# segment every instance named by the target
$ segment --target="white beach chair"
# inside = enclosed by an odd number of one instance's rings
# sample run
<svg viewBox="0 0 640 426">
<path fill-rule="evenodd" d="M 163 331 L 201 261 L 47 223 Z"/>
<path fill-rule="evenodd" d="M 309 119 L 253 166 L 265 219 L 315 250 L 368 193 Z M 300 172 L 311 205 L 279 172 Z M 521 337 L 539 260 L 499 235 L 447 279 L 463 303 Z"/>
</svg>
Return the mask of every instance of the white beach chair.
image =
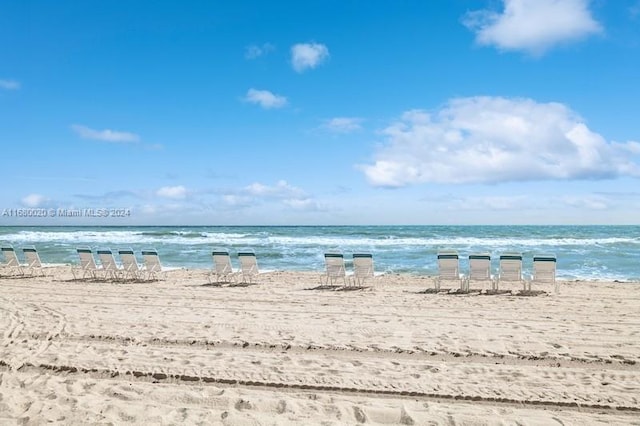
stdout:
<svg viewBox="0 0 640 426">
<path fill-rule="evenodd" d="M 259 275 L 259 272 L 257 260 L 255 253 L 252 251 L 243 251 L 238 253 L 238 258 L 240 263 L 240 267 L 242 276 L 242 283 L 252 283 L 254 278 Z"/>
<path fill-rule="evenodd" d="M 11 276 L 16 275 L 24 275 L 23 265 L 21 265 L 15 252 L 14 248 L 10 245 L 5 245 L 1 247 L 1 251 L 5 259 L 4 263 L 0 264 L 0 269 L 7 272 L 2 274 Z"/>
<path fill-rule="evenodd" d="M 122 270 L 118 266 L 113 255 L 112 251 L 109 249 L 98 249 L 97 252 L 99 258 L 102 266 L 102 270 L 105 279 L 109 278 L 109 277 L 115 280 L 119 280 Z"/>
<path fill-rule="evenodd" d="M 30 275 L 34 276 L 35 275 L 45 276 L 43 268 L 38 252 L 34 246 L 29 246 L 22 249 L 26 260 L 26 264 L 24 267 L 24 269 L 28 270 Z"/>
<path fill-rule="evenodd" d="M 237 273 L 233 271 L 231 260 L 228 250 L 214 250 L 212 253 L 214 267 L 213 271 L 209 275 L 209 279 L 210 283 L 218 283 L 235 281 Z"/>
<path fill-rule="evenodd" d="M 457 251 L 453 250 L 442 250 L 437 253 L 438 275 L 434 282 L 436 291 L 440 291 L 441 281 L 453 281 L 457 283 L 462 291 L 465 287 L 465 281 L 464 277 L 460 272 L 459 256 Z"/>
<path fill-rule="evenodd" d="M 522 255 L 519 253 L 505 253 L 499 256 L 499 274 L 496 283 L 496 291 L 500 285 L 504 282 L 514 282 L 523 284 L 523 289 L 526 290 L 526 283 L 523 278 L 522 273 Z"/>
<path fill-rule="evenodd" d="M 551 255 L 534 255 L 533 260 L 533 273 L 529 282 L 528 285 L 529 290 L 531 290 L 531 283 L 550 283 L 554 285 L 554 292 L 558 293 L 559 289 L 556 279 L 556 269 L 557 259 L 555 255 L 549 254 Z"/>
<path fill-rule="evenodd" d="M 137 262 L 133 249 L 119 249 L 118 251 L 122 264 L 122 274 L 123 280 L 126 280 L 128 276 L 132 280 L 140 280 L 142 275 L 141 269 Z"/>
<path fill-rule="evenodd" d="M 489 253 L 476 253 L 469 255 L 469 273 L 466 280 L 465 290 L 469 292 L 470 281 L 479 282 L 490 282 L 491 286 L 491 290 L 495 288 L 494 276 L 491 273 L 491 257 Z"/>
<path fill-rule="evenodd" d="M 84 279 L 88 277 L 96 280 L 98 272 L 102 270 L 96 263 L 91 249 L 86 247 L 79 247 L 77 251 L 80 261 L 79 267 L 72 267 L 72 273 L 75 279 Z"/>
<path fill-rule="evenodd" d="M 146 275 L 148 280 L 159 279 L 164 279 L 166 276 L 166 272 L 164 272 L 157 252 L 155 249 L 145 249 L 147 250 L 142 250 L 142 254 L 144 262 L 144 269 L 141 271 Z"/>
<path fill-rule="evenodd" d="M 326 271 L 325 276 L 325 282 L 327 285 L 332 284 L 332 285 L 338 280 L 342 279 L 345 286 L 347 285 L 345 264 L 343 254 L 335 252 L 324 253 Z"/>
<path fill-rule="evenodd" d="M 374 267 L 372 254 L 366 253 L 353 253 L 353 267 L 354 273 L 353 278 L 356 286 L 363 286 L 366 279 L 374 280 Z"/>
</svg>

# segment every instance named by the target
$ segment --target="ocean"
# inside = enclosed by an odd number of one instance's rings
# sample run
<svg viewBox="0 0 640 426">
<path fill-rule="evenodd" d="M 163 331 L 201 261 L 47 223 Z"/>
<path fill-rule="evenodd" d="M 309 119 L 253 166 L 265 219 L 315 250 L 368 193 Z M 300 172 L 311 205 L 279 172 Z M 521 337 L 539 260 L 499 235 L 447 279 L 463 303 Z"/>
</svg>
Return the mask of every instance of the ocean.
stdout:
<svg viewBox="0 0 640 426">
<path fill-rule="evenodd" d="M 238 267 L 235 255 L 238 250 L 251 249 L 256 253 L 261 270 L 322 271 L 324 267 L 324 252 L 340 250 L 348 261 L 355 252 L 368 252 L 373 254 L 376 272 L 433 275 L 437 273 L 436 253 L 440 249 L 456 249 L 461 255 L 463 273 L 467 269 L 466 255 L 476 252 L 490 252 L 497 271 L 499 254 L 506 252 L 519 252 L 523 253 L 524 273 L 530 275 L 533 254 L 555 254 L 557 258 L 557 277 L 563 279 L 640 281 L 640 226 L 208 226 L 204 227 L 0 227 L 0 243 L 13 245 L 21 255 L 21 247 L 32 245 L 37 248 L 43 263 L 56 264 L 74 264 L 78 262 L 76 248 L 82 246 L 94 248 L 132 248 L 139 256 L 142 249 L 153 248 L 158 250 L 163 265 L 169 267 L 212 268 L 211 251 L 216 248 L 225 248 L 231 252 L 234 265 Z"/>
</svg>

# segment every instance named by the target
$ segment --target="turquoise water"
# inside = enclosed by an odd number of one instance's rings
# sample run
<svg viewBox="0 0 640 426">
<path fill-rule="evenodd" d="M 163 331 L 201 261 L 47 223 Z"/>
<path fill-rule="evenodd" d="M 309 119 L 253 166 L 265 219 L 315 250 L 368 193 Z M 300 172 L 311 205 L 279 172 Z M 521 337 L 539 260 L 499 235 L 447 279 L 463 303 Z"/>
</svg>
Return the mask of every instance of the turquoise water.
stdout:
<svg viewBox="0 0 640 426">
<path fill-rule="evenodd" d="M 490 252 L 495 260 L 502 252 L 515 251 L 523 253 L 525 274 L 531 271 L 532 254 L 554 253 L 557 257 L 558 277 L 566 279 L 640 280 L 640 226 L 289 226 L 235 226 L 231 227 L 0 227 L 0 243 L 13 245 L 17 249 L 27 245 L 35 245 L 44 263 L 77 263 L 76 246 L 89 246 L 93 248 L 132 248 L 138 253 L 145 248 L 157 248 L 164 265 L 174 267 L 210 268 L 212 264 L 210 253 L 213 248 L 227 248 L 233 254 L 239 250 L 250 248 L 256 252 L 262 270 L 323 271 L 325 251 L 336 250 L 343 251 L 347 260 L 353 252 L 369 252 L 373 254 L 377 272 L 382 272 L 430 275 L 437 273 L 436 254 L 439 249 L 448 248 L 458 250 L 462 257 L 474 252 Z M 463 272 L 467 266 L 463 260 Z"/>
</svg>

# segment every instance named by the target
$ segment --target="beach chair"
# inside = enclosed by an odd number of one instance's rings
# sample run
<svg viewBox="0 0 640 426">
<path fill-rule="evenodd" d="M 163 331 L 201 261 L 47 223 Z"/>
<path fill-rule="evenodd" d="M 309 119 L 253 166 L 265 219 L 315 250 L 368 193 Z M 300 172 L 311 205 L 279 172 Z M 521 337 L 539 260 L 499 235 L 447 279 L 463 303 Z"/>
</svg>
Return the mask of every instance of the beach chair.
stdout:
<svg viewBox="0 0 640 426">
<path fill-rule="evenodd" d="M 102 270 L 104 278 L 105 279 L 111 278 L 115 280 L 119 280 L 122 270 L 118 266 L 113 255 L 112 251 L 109 249 L 98 249 L 97 252 L 99 258 L 102 266 Z"/>
<path fill-rule="evenodd" d="M 372 254 L 366 253 L 353 253 L 353 267 L 354 273 L 353 278 L 356 286 L 363 286 L 366 279 L 374 280 L 374 267 Z"/>
<path fill-rule="evenodd" d="M 0 270 L 5 271 L 2 275 L 7 275 L 11 276 L 16 275 L 24 275 L 23 265 L 21 265 L 15 252 L 14 248 L 10 245 L 5 245 L 1 247 L 1 251 L 5 259 L 4 263 L 0 264 Z"/>
<path fill-rule="evenodd" d="M 214 267 L 213 271 L 209 275 L 209 279 L 210 283 L 218 283 L 235 281 L 237 273 L 233 271 L 229 252 L 225 250 L 214 250 L 212 253 Z"/>
<path fill-rule="evenodd" d="M 242 277 L 242 283 L 252 283 L 254 278 L 259 274 L 258 264 L 255 253 L 251 251 L 243 251 L 238 253 L 238 255 Z"/>
<path fill-rule="evenodd" d="M 345 264 L 344 261 L 344 256 L 340 253 L 333 252 L 324 254 L 326 271 L 325 276 L 325 284 L 329 285 L 329 284 L 333 285 L 336 281 L 342 279 L 345 286 L 347 285 Z"/>
<path fill-rule="evenodd" d="M 141 269 L 137 262 L 133 249 L 119 249 L 118 251 L 122 264 L 122 271 L 121 269 L 123 280 L 125 280 L 129 277 L 132 280 L 140 280 L 142 275 Z"/>
<path fill-rule="evenodd" d="M 499 256 L 499 274 L 496 283 L 496 291 L 500 285 L 504 282 L 514 282 L 523 284 L 523 289 L 526 290 L 526 283 L 523 278 L 522 273 L 522 255 L 519 253 L 505 253 Z"/>
<path fill-rule="evenodd" d="M 35 275 L 45 276 L 43 268 L 38 252 L 34 246 L 29 246 L 22 249 L 26 260 L 26 264 L 24 267 L 24 269 L 28 270 L 30 275 L 34 276 Z"/>
<path fill-rule="evenodd" d="M 148 280 L 159 279 L 163 279 L 166 277 L 166 273 L 163 270 L 157 251 L 154 249 L 145 249 L 147 250 L 142 250 L 142 254 L 144 262 L 144 268 L 142 271 L 146 276 Z"/>
<path fill-rule="evenodd" d="M 72 267 L 72 273 L 75 279 L 84 279 L 88 277 L 96 280 L 98 272 L 102 270 L 96 263 L 91 249 L 86 247 L 79 247 L 77 251 L 80 261 L 79 267 Z"/>
<path fill-rule="evenodd" d="M 478 282 L 490 282 L 492 291 L 495 287 L 494 276 L 491 273 L 491 257 L 489 253 L 476 253 L 469 255 L 469 273 L 466 280 L 465 290 L 469 291 L 471 281 Z"/>
<path fill-rule="evenodd" d="M 434 282 L 436 291 L 440 291 L 441 281 L 452 281 L 457 283 L 462 291 L 465 289 L 465 281 L 464 276 L 460 274 L 459 257 L 458 252 L 453 250 L 442 250 L 437 253 L 438 275 Z"/>
<path fill-rule="evenodd" d="M 554 292 L 559 292 L 558 284 L 556 280 L 556 269 L 557 259 L 555 255 L 534 255 L 533 260 L 533 273 L 528 284 L 528 289 L 531 290 L 531 283 L 549 283 L 554 285 Z"/>
</svg>

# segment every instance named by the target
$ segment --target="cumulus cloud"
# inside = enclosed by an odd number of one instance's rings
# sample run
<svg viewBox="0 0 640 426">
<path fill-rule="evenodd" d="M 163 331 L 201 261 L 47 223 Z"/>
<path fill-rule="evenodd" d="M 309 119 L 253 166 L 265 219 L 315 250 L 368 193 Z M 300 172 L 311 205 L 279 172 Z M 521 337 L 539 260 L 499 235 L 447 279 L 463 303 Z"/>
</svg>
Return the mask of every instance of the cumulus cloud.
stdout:
<svg viewBox="0 0 640 426">
<path fill-rule="evenodd" d="M 290 207 L 295 210 L 306 211 L 319 211 L 320 208 L 315 200 L 308 198 L 304 198 L 302 199 L 291 199 L 283 200 L 284 204 Z"/>
<path fill-rule="evenodd" d="M 476 33 L 476 41 L 482 45 L 493 45 L 502 50 L 519 50 L 526 51 L 534 55 L 539 55 L 556 45 L 577 40 L 593 34 L 602 33 L 602 26 L 592 17 L 589 7 L 589 0 L 504 0 L 504 9 L 501 14 L 490 10 L 482 10 L 467 13 L 462 22 L 470 29 Z"/>
<path fill-rule="evenodd" d="M 608 200 L 604 197 L 595 195 L 589 196 L 567 196 L 562 198 L 561 202 L 568 206 L 577 208 L 583 210 L 605 210 L 609 208 L 609 204 Z"/>
<path fill-rule="evenodd" d="M 225 204 L 232 207 L 247 207 L 253 205 L 253 197 L 233 194 L 227 194 L 223 195 L 222 199 Z"/>
<path fill-rule="evenodd" d="M 329 50 L 324 44 L 314 43 L 300 43 L 292 46 L 291 51 L 291 59 L 292 65 L 295 71 L 300 73 L 306 70 L 315 68 L 325 61 L 329 56 Z"/>
<path fill-rule="evenodd" d="M 275 46 L 269 43 L 265 43 L 261 45 L 252 44 L 246 47 L 245 50 L 245 59 L 251 60 L 259 58 L 259 57 L 268 55 L 271 52 L 275 50 Z"/>
<path fill-rule="evenodd" d="M 115 191 L 110 191 L 99 195 L 93 194 L 74 194 L 74 198 L 75 197 L 86 200 L 97 201 L 108 203 L 126 198 L 140 198 L 141 195 L 133 191 L 125 190 L 117 190 Z"/>
<path fill-rule="evenodd" d="M 328 130 L 332 132 L 339 133 L 351 133 L 362 129 L 361 123 L 363 119 L 352 117 L 336 117 L 325 121 L 323 127 Z"/>
<path fill-rule="evenodd" d="M 86 126 L 74 124 L 70 127 L 77 135 L 83 139 L 95 140 L 107 142 L 120 143 L 135 143 L 140 141 L 140 137 L 134 133 L 110 130 L 111 129 L 98 130 L 92 129 Z"/>
<path fill-rule="evenodd" d="M 46 204 L 50 200 L 42 195 L 33 193 L 35 194 L 30 194 L 26 196 L 21 199 L 21 204 L 26 207 L 31 208 L 35 208 L 40 207 Z"/>
<path fill-rule="evenodd" d="M 358 165 L 372 185 L 384 187 L 401 187 L 406 185 L 431 182 L 440 183 L 493 183 L 513 181 L 595 179 L 615 178 L 621 176 L 640 177 L 640 142 L 607 142 L 601 135 L 590 130 L 582 119 L 567 107 L 558 103 L 538 103 L 530 99 L 511 99 L 496 97 L 455 98 L 433 115 L 421 110 L 407 111 L 401 119 L 384 130 L 385 142 L 376 154 L 374 164 Z"/>
<path fill-rule="evenodd" d="M 277 95 L 267 90 L 259 90 L 251 88 L 248 91 L 245 97 L 245 101 L 252 103 L 257 104 L 266 109 L 271 109 L 284 107 L 287 103 L 286 97 Z"/>
<path fill-rule="evenodd" d="M 162 187 L 156 191 L 156 195 L 164 198 L 175 199 L 184 199 L 188 196 L 188 191 L 182 184 L 177 186 L 168 186 Z"/>
<path fill-rule="evenodd" d="M 318 206 L 315 200 L 312 198 L 303 190 L 290 184 L 284 180 L 280 180 L 274 185 L 267 185 L 262 183 L 256 182 L 222 196 L 222 200 L 227 206 L 234 207 L 247 207 L 261 203 L 267 202 L 272 203 L 280 203 L 296 210 L 318 210 Z"/>
<path fill-rule="evenodd" d="M 284 180 L 280 180 L 275 185 L 271 186 L 258 183 L 254 183 L 247 186 L 241 191 L 244 193 L 255 197 L 268 198 L 287 198 L 304 196 L 304 191 L 296 187 L 289 184 Z"/>
<path fill-rule="evenodd" d="M 437 201 L 446 203 L 450 209 L 457 211 L 462 210 L 489 210 L 493 211 L 502 210 L 516 210 L 521 209 L 523 205 L 527 205 L 531 209 L 533 200 L 523 195 L 500 195 L 498 196 L 470 196 L 452 199 L 442 199 Z"/>
<path fill-rule="evenodd" d="M 18 81 L 12 80 L 0 79 L 0 89 L 9 90 L 16 90 L 20 89 L 21 85 Z"/>
</svg>

